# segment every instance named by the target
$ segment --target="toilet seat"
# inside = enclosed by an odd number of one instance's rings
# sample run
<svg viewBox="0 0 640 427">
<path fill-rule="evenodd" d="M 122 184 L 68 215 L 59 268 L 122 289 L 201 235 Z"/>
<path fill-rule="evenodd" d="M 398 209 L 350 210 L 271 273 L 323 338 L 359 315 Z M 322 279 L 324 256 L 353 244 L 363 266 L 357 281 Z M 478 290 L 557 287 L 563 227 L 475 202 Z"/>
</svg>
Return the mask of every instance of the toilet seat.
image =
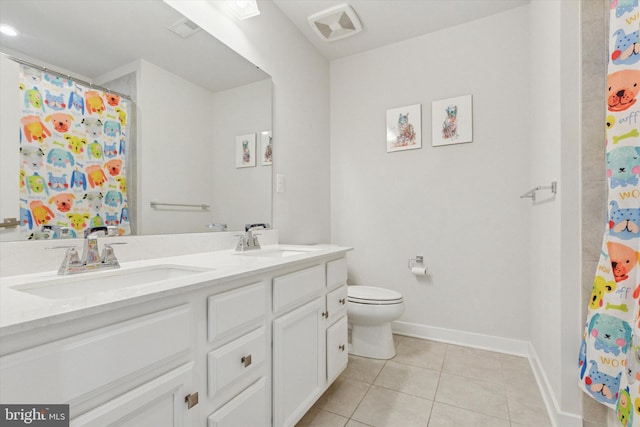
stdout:
<svg viewBox="0 0 640 427">
<path fill-rule="evenodd" d="M 348 286 L 347 290 L 348 294 L 348 301 L 352 303 L 374 305 L 386 305 L 399 304 L 403 302 L 403 298 L 401 294 L 395 291 L 383 288 L 367 286 Z"/>
</svg>

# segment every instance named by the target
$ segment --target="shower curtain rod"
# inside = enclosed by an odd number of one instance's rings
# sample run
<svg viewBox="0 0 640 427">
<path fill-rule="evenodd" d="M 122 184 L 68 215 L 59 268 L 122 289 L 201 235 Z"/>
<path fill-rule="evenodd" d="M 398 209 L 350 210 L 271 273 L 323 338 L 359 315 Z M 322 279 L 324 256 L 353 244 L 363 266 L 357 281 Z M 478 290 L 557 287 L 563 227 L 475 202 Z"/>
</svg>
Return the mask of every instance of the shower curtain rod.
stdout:
<svg viewBox="0 0 640 427">
<path fill-rule="evenodd" d="M 112 90 L 108 88 L 88 82 L 72 76 L 47 68 L 7 54 L 2 52 L 0 52 L 3 56 L 9 59 L 32 68 L 64 78 L 70 79 L 77 83 L 82 84 L 91 88 L 117 95 L 128 100 L 132 100 L 131 96 L 117 91 Z"/>
</svg>

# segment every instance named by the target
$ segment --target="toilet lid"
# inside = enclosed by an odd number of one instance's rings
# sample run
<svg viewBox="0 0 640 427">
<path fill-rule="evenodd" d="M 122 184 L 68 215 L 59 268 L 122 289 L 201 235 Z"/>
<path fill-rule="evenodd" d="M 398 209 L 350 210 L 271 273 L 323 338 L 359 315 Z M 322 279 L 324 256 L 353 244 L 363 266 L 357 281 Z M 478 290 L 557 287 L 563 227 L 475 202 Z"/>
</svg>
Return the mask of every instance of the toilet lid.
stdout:
<svg viewBox="0 0 640 427">
<path fill-rule="evenodd" d="M 402 301 L 402 295 L 395 291 L 383 288 L 367 286 L 348 286 L 347 289 L 349 301 L 363 303 L 371 303 L 376 301 L 381 302 L 392 303 L 396 302 L 398 303 Z"/>
</svg>

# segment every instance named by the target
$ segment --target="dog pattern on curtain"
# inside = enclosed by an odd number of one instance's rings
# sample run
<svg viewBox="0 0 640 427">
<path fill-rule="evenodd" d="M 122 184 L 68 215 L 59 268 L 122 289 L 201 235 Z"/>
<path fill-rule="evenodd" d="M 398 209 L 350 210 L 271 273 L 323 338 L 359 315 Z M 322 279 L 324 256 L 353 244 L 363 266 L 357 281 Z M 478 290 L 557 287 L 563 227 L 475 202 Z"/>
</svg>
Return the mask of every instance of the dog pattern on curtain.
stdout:
<svg viewBox="0 0 640 427">
<path fill-rule="evenodd" d="M 612 0 L 610 11 L 610 32 L 608 70 L 606 128 L 606 167 L 608 179 L 608 218 L 599 261 L 588 306 L 588 311 L 579 358 L 579 379 L 581 388 L 596 400 L 614 409 L 621 426 L 640 426 L 640 270 L 638 266 L 640 253 L 640 141 L 639 124 L 640 106 L 636 101 L 640 86 L 640 45 L 639 34 L 640 10 L 637 0 Z"/>
<path fill-rule="evenodd" d="M 68 78 L 63 78 L 25 66 L 20 67 L 20 129 L 19 133 L 20 169 L 20 229 L 24 239 L 52 239 L 64 237 L 83 237 L 84 230 L 91 227 L 114 226 L 120 235 L 130 234 L 130 227 L 126 186 L 126 169 L 125 154 L 127 143 L 127 103 L 117 95 L 100 91 L 80 84 Z"/>
</svg>

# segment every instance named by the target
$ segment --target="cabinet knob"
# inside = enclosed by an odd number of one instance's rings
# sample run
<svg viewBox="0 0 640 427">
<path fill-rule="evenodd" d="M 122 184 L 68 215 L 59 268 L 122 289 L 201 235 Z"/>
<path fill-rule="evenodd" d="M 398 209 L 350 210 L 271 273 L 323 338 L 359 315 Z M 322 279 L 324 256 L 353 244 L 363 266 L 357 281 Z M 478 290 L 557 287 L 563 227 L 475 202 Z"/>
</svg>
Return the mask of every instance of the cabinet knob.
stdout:
<svg viewBox="0 0 640 427">
<path fill-rule="evenodd" d="M 252 357 L 250 354 L 246 356 L 243 356 L 241 359 L 241 363 L 245 366 L 243 367 L 248 367 L 252 362 Z"/>
<path fill-rule="evenodd" d="M 198 392 L 195 392 L 185 396 L 185 401 L 187 404 L 187 408 L 190 409 L 194 406 L 198 404 Z"/>
<path fill-rule="evenodd" d="M 338 348 L 342 351 L 344 352 L 345 348 L 345 347 L 344 343 L 343 345 L 339 345 Z"/>
<path fill-rule="evenodd" d="M 346 301 L 346 299 L 345 298 L 341 298 L 339 301 L 339 302 L 341 305 L 345 305 Z"/>
<path fill-rule="evenodd" d="M 322 317 L 326 318 L 325 319 L 329 317 L 329 313 L 330 312 L 326 311 L 322 313 Z"/>
</svg>

